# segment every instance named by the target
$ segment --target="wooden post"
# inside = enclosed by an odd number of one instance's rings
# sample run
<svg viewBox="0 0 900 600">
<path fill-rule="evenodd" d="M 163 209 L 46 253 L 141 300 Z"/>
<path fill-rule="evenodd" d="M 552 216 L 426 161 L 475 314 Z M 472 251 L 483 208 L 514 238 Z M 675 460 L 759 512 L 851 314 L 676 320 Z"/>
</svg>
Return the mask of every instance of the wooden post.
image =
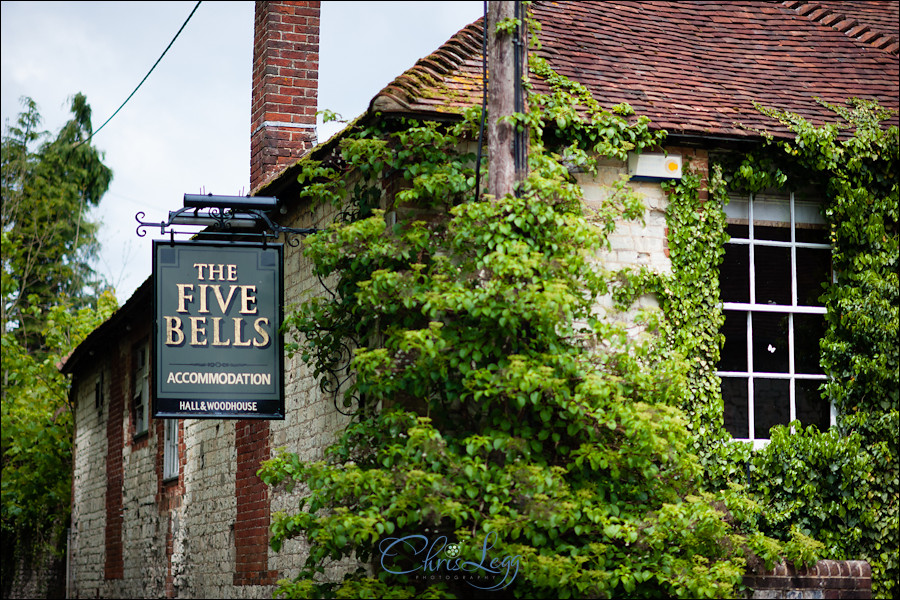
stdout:
<svg viewBox="0 0 900 600">
<path fill-rule="evenodd" d="M 520 152 L 519 169 L 516 168 L 515 140 L 516 133 L 512 124 L 499 122 L 499 118 L 524 110 L 523 106 L 516 107 L 516 88 L 521 89 L 521 72 L 516 72 L 516 54 L 519 54 L 519 66 L 524 64 L 524 44 L 515 43 L 514 34 L 496 31 L 497 22 L 518 17 L 524 21 L 524 10 L 516 6 L 519 2 L 507 0 L 489 1 L 485 30 L 487 36 L 488 84 L 487 128 L 489 165 L 488 172 L 488 193 L 496 198 L 515 192 L 516 185 L 525 175 Z M 520 26 L 517 30 L 521 43 L 521 32 L 525 28 Z M 526 142 L 520 141 L 520 146 Z"/>
</svg>

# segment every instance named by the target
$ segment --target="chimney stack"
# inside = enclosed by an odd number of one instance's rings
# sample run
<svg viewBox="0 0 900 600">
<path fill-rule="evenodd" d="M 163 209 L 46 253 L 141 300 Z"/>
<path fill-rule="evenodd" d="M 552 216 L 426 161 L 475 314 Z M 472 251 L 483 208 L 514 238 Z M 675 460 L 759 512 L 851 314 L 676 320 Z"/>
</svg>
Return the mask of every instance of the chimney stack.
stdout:
<svg viewBox="0 0 900 600">
<path fill-rule="evenodd" d="M 319 51 L 319 33 L 320 1 L 256 1 L 255 18 L 251 118 L 251 143 L 250 188 L 253 193 L 286 166 L 293 163 L 315 145 Z"/>
</svg>

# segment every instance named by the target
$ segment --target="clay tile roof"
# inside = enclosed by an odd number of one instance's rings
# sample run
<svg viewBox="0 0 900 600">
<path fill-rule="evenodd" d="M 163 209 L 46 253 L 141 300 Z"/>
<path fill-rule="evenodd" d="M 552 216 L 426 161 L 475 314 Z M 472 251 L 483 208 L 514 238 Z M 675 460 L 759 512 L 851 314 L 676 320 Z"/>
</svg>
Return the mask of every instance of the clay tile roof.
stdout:
<svg viewBox="0 0 900 600">
<path fill-rule="evenodd" d="M 898 110 L 897 2 L 839 1 L 793 2 L 731 1 L 534 2 L 533 15 L 541 24 L 541 54 L 557 72 L 585 84 L 604 107 L 629 102 L 637 113 L 649 116 L 655 126 L 673 133 L 696 136 L 756 137 L 753 128 L 765 128 L 779 134 L 776 124 L 753 108 L 753 102 L 798 113 L 817 123 L 834 116 L 813 99 L 817 97 L 831 103 L 842 103 L 850 97 L 876 99 L 884 106 Z M 373 99 L 369 110 L 437 117 L 458 113 L 463 107 L 481 103 L 481 20 L 455 34 L 446 44 L 393 81 Z M 535 81 L 535 88 L 541 92 L 542 82 Z"/>
</svg>

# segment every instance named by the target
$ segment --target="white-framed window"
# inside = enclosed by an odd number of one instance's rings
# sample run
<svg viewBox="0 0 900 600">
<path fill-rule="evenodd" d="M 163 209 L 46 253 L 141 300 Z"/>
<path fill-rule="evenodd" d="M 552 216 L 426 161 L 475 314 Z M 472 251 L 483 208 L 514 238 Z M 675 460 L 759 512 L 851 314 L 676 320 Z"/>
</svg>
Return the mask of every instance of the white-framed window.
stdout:
<svg viewBox="0 0 900 600">
<path fill-rule="evenodd" d="M 143 342 L 134 348 L 132 358 L 133 362 L 132 377 L 133 395 L 132 409 L 135 437 L 146 434 L 149 426 L 149 350 L 147 342 Z"/>
<path fill-rule="evenodd" d="M 815 424 L 822 431 L 834 423 L 835 414 L 819 390 L 826 377 L 820 363 L 820 341 L 825 331 L 825 307 L 820 298 L 824 291 L 823 284 L 832 281 L 831 251 L 826 224 L 817 201 L 792 192 L 740 196 L 732 195 L 725 209 L 730 240 L 725 246 L 725 255 L 720 270 L 720 289 L 725 319 L 722 331 L 725 341 L 717 371 L 722 383 L 725 426 L 734 438 L 765 444 L 772 426 L 798 420 L 804 425 Z"/>
<path fill-rule="evenodd" d="M 165 481 L 177 478 L 179 474 L 178 432 L 179 420 L 172 418 L 164 419 L 163 463 L 163 480 Z"/>
</svg>

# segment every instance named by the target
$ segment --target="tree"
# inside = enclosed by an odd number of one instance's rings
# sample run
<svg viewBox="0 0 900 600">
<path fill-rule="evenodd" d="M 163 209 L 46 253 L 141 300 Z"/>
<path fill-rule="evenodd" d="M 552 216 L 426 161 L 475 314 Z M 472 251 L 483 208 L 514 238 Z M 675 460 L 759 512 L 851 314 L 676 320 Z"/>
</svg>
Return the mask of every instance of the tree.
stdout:
<svg viewBox="0 0 900 600">
<path fill-rule="evenodd" d="M 626 151 L 653 147 L 663 140 L 625 106 L 603 111 L 581 88 L 538 65 L 555 91 L 550 96 L 532 95 L 529 113 L 514 116 L 532 133 L 528 175 L 517 196 L 470 198 L 473 156 L 459 153 L 462 138 L 475 134 L 478 110 L 456 127 L 411 122 L 368 127 L 342 141 L 341 161 L 361 178 L 345 190 L 341 173 L 310 163 L 301 178 L 324 177 L 316 191 L 360 207 L 360 219 L 309 238 L 306 250 L 319 276 L 337 287 L 335 299 L 307 301 L 285 321 L 304 343 L 296 347 L 326 380 L 348 340 L 353 340 L 355 378 L 342 398 L 356 408 L 350 425 L 321 461 L 307 464 L 284 452 L 261 468 L 260 475 L 269 484 L 301 482 L 305 492 L 296 514 L 274 516 L 272 544 L 276 551 L 288 539 L 302 534 L 310 542 L 310 558 L 295 581 L 281 581 L 280 593 L 287 596 L 446 597 L 492 592 L 519 597 L 649 596 L 732 597 L 749 558 L 757 555 L 769 564 L 783 553 L 808 560 L 815 544 L 797 532 L 785 548 L 753 527 L 760 509 L 735 489 L 703 494 L 697 482 L 701 471 L 680 406 L 686 395 L 686 361 L 662 348 L 654 316 L 645 316 L 646 334 L 632 338 L 615 319 L 598 316 L 597 301 L 623 283 L 594 260 L 618 218 L 639 219 L 644 206 L 622 181 L 595 215 L 586 213 L 580 192 L 562 161 L 592 170 L 597 156 L 624 159 Z M 384 213 L 368 209 L 380 195 L 379 176 L 394 172 L 402 188 L 393 199 L 397 225 L 388 226 Z M 339 583 L 318 578 L 331 562 L 351 558 L 368 564 Z M 543 139 L 557 140 L 548 150 Z"/>
<path fill-rule="evenodd" d="M 73 418 L 69 400 L 69 381 L 57 368 L 67 355 L 117 307 L 111 290 L 99 294 L 89 286 L 96 284 L 89 261 L 96 249 L 96 225 L 85 218 L 90 207 L 97 204 L 111 181 L 111 171 L 102 163 L 100 153 L 88 143 L 91 131 L 90 108 L 80 93 L 71 100 L 73 117 L 51 141 L 48 133 L 38 131 L 41 119 L 33 99 L 24 99 L 26 111 L 20 114 L 16 126 L 7 128 L 2 141 L 2 316 L 0 335 L 2 353 L 2 525 L 4 598 L 14 579 L 11 568 L 36 556 L 64 552 L 63 535 L 69 519 L 72 475 Z"/>
<path fill-rule="evenodd" d="M 73 426 L 72 412 L 69 403 L 69 380 L 59 372 L 59 365 L 74 347 L 116 309 L 116 299 L 110 290 L 98 297 L 98 310 L 88 307 L 76 309 L 69 303 L 60 303 L 36 317 L 44 324 L 40 333 L 46 341 L 47 354 L 39 357 L 26 351 L 14 335 L 3 333 L 2 338 L 3 388 L 2 405 L 2 520 L 4 547 L 12 548 L 10 541 L 22 537 L 54 544 L 66 525 L 70 506 L 72 468 L 71 457 Z"/>
<path fill-rule="evenodd" d="M 46 351 L 45 342 L 40 334 L 42 325 L 32 307 L 46 312 L 61 297 L 68 297 L 77 308 L 90 302 L 98 283 L 90 264 L 97 251 L 96 224 L 87 219 L 88 211 L 98 203 L 110 184 L 113 172 L 102 163 L 102 154 L 90 144 L 91 129 L 91 110 L 84 95 L 78 93 L 71 100 L 72 117 L 52 139 L 46 131 L 40 131 L 41 119 L 36 103 L 30 98 L 23 98 L 24 109 L 14 126 L 7 125 L 2 142 L 2 230 L 9 239 L 3 257 L 3 267 L 15 283 L 15 289 L 4 298 L 2 317 L 5 332 L 11 328 L 26 351 Z"/>
</svg>

